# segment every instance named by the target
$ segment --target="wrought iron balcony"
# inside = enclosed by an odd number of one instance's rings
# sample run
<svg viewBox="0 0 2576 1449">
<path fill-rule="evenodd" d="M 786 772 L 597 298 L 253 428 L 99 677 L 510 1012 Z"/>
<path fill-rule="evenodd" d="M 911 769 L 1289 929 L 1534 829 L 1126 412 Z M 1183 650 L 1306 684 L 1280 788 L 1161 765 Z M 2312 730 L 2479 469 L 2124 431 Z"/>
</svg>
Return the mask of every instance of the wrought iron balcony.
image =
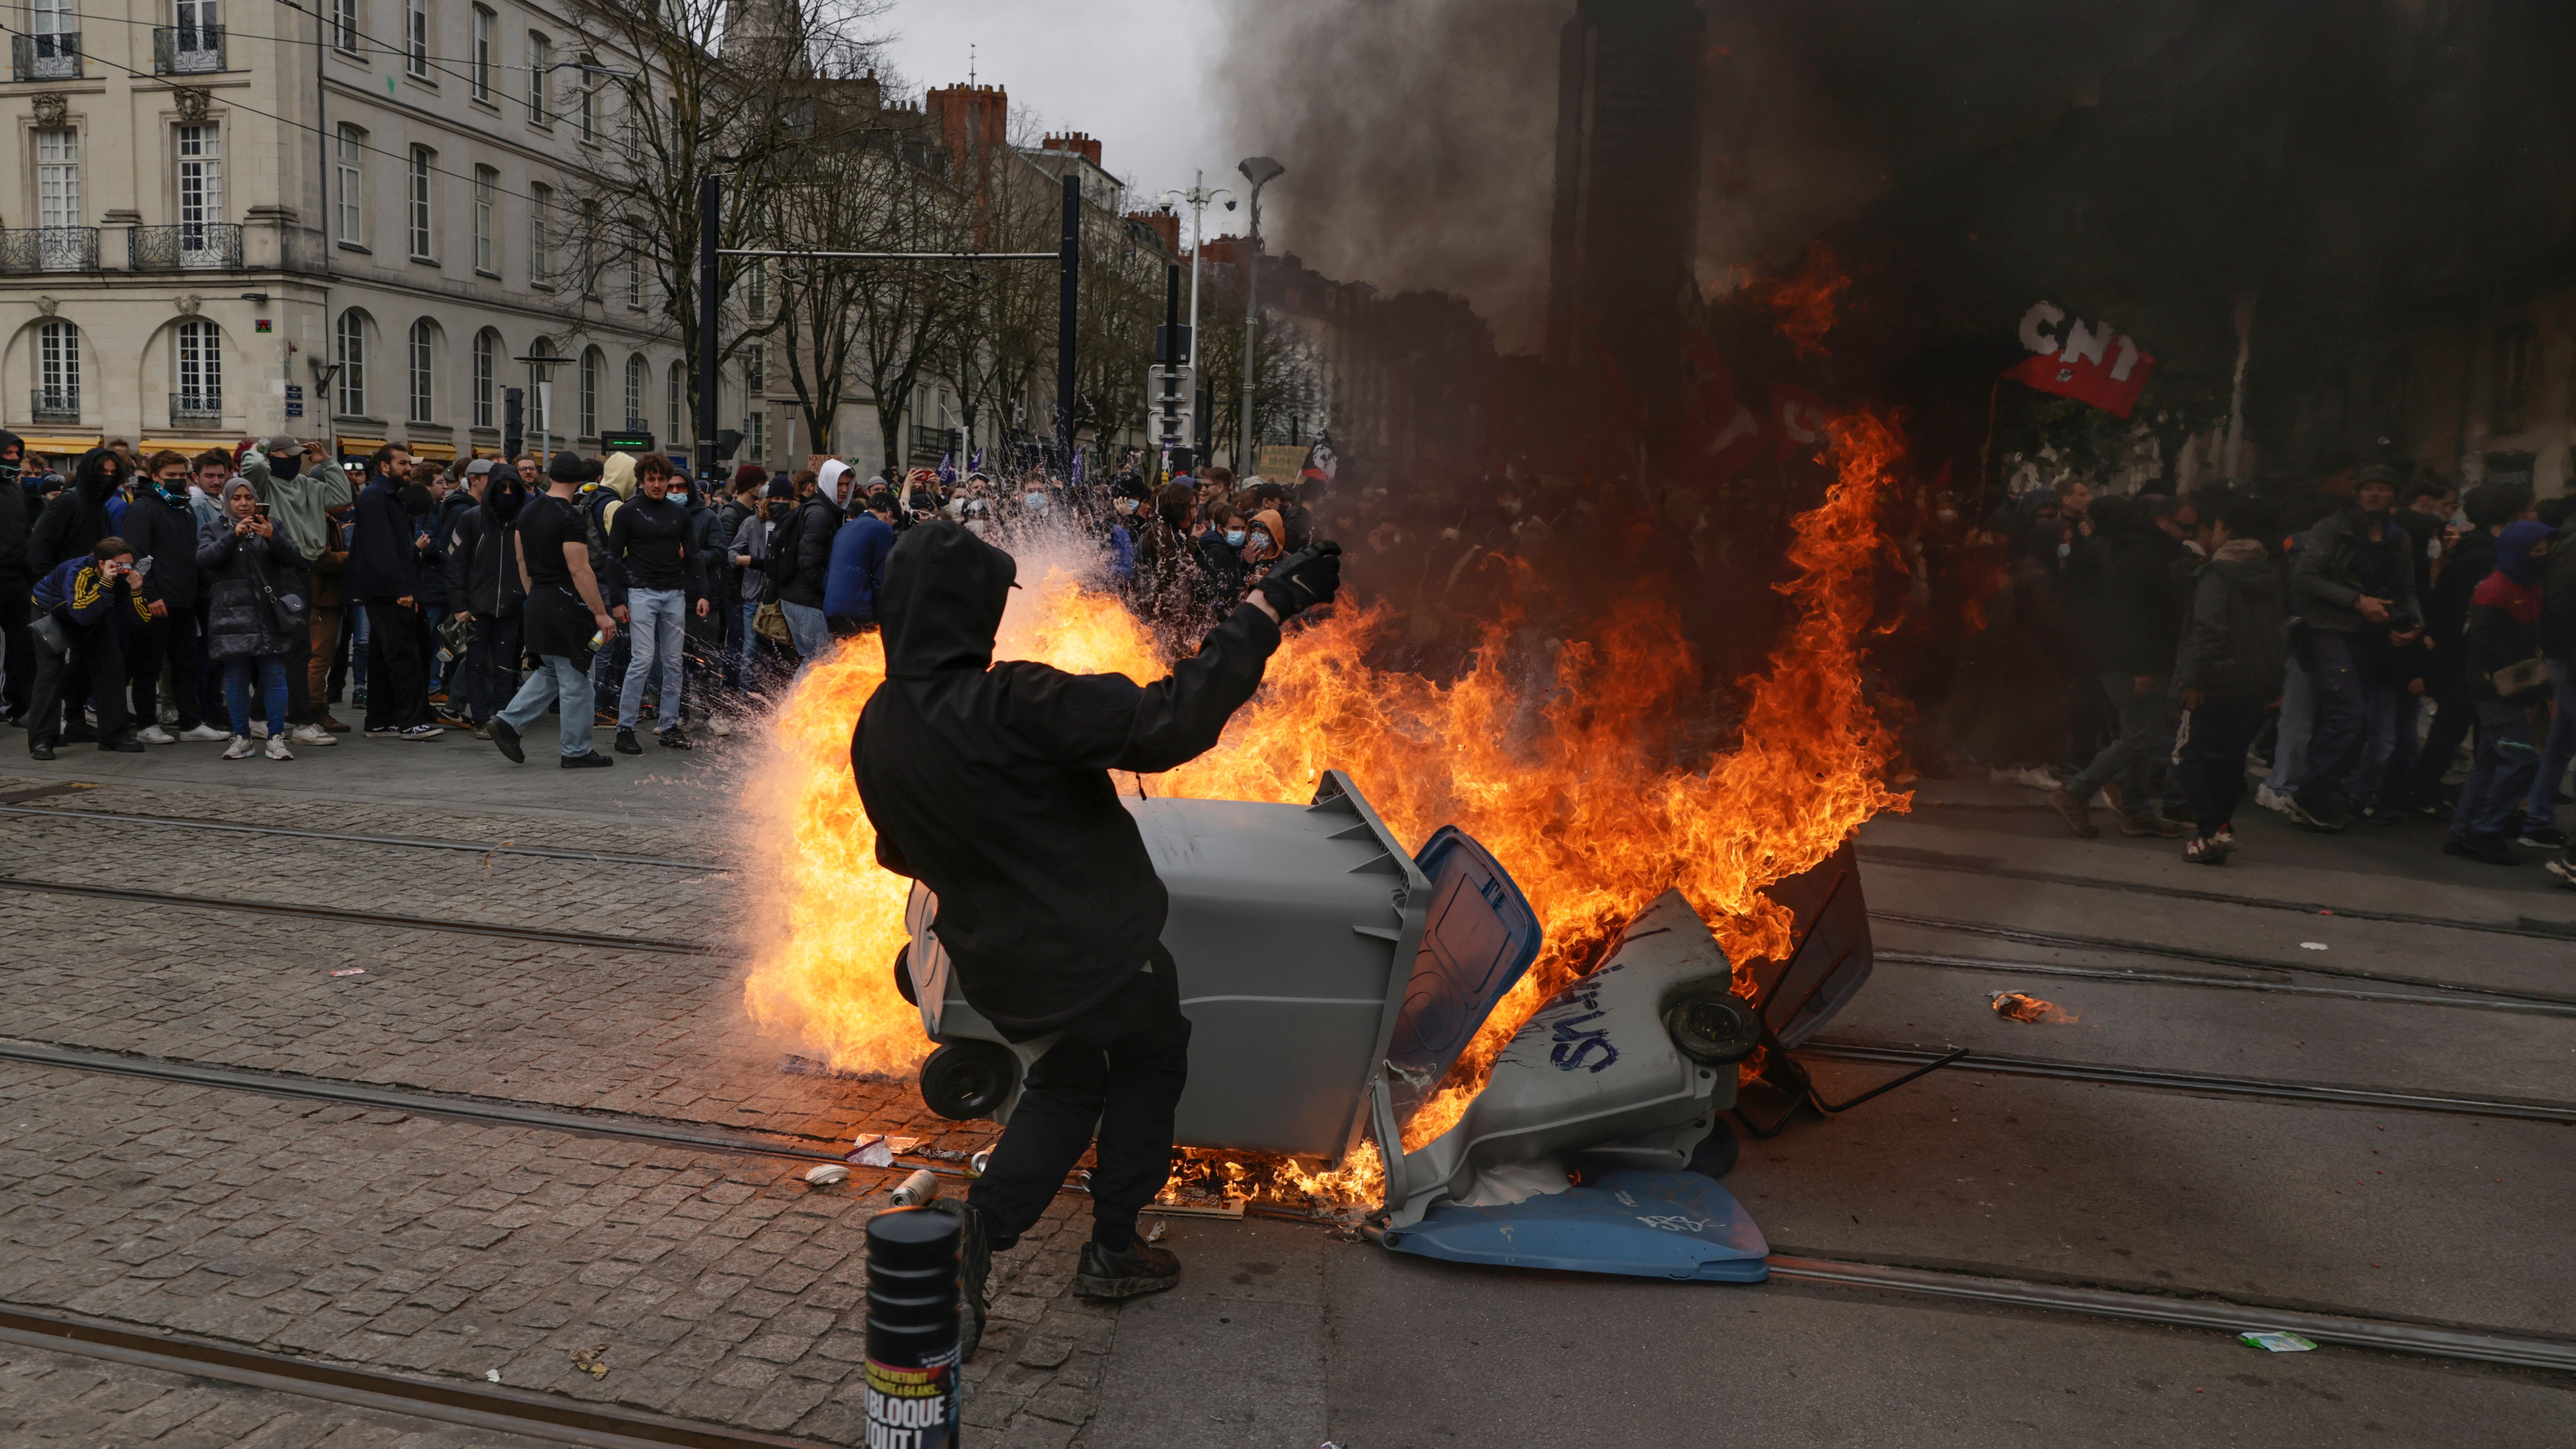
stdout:
<svg viewBox="0 0 2576 1449">
<path fill-rule="evenodd" d="M 31 413 L 32 421 L 40 423 L 78 423 L 80 419 L 80 396 L 77 387 L 38 388 L 32 392 Z"/>
<path fill-rule="evenodd" d="M 139 226 L 130 228 L 129 267 L 139 271 L 239 269 L 243 263 L 243 227 L 234 223 L 194 222 L 163 226 Z"/>
<path fill-rule="evenodd" d="M 223 418 L 222 398 L 218 392 L 195 392 L 169 394 L 169 421 L 174 426 L 197 424 L 220 424 Z"/>
<path fill-rule="evenodd" d="M 220 25 L 155 26 L 153 34 L 154 68 L 156 75 L 218 73 L 226 69 L 226 30 Z"/>
<path fill-rule="evenodd" d="M 99 228 L 73 227 L 0 228 L 0 272 L 17 273 L 95 271 L 99 266 Z"/>
<path fill-rule="evenodd" d="M 12 38 L 12 78 L 19 81 L 81 79 L 83 74 L 79 32 L 58 32 L 50 34 L 14 34 Z"/>
</svg>

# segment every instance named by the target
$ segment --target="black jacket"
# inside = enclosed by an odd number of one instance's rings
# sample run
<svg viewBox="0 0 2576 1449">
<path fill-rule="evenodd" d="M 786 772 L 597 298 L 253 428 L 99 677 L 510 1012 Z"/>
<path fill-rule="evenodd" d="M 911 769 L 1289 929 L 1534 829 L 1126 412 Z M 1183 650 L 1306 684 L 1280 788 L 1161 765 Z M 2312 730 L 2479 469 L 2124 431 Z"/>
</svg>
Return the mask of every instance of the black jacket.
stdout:
<svg viewBox="0 0 2576 1449">
<path fill-rule="evenodd" d="M 2137 676 L 2163 676 L 2173 667 L 2183 614 L 2175 592 L 2174 558 L 2184 550 L 2151 524 L 2129 528 L 2106 542 L 2100 554 L 2096 655 L 2100 672 Z"/>
<path fill-rule="evenodd" d="M 415 519 L 429 534 L 431 547 L 428 552 L 419 556 L 419 601 L 423 607 L 457 607 L 449 590 L 446 548 L 459 520 L 477 506 L 470 494 L 459 487 L 440 500 L 434 513 L 425 520 Z"/>
<path fill-rule="evenodd" d="M 942 521 L 906 530 L 888 560 L 879 608 L 889 675 L 863 708 L 851 745 L 854 774 L 884 868 L 920 880 L 939 896 L 934 928 L 969 1001 L 998 1027 L 1023 1039 L 1069 1023 L 1129 980 L 1155 947 L 1169 903 L 1130 812 L 1120 803 L 1108 770 L 1167 771 L 1214 746 L 1229 715 L 1253 694 L 1280 634 L 1257 607 L 1242 606 L 1166 679 L 1142 688 L 1120 674 L 1073 675 L 1036 662 L 991 663 L 995 636 L 1015 574 L 1014 560 L 955 523 Z"/>
<path fill-rule="evenodd" d="M 162 498 L 152 484 L 146 483 L 126 508 L 120 525 L 121 535 L 139 557 L 151 557 L 152 566 L 144 581 L 143 594 L 147 601 L 159 601 L 173 608 L 192 608 L 201 598 L 197 561 L 198 543 L 196 514 L 184 499 L 175 507 Z"/>
<path fill-rule="evenodd" d="M 526 592 L 521 580 L 515 532 L 486 505 L 474 505 L 459 515 L 449 533 L 444 547 L 449 607 L 485 618 L 504 619 L 517 617 Z"/>
<path fill-rule="evenodd" d="M 2279 569 L 2255 539 L 2237 539 L 2221 546 L 2214 557 L 2200 569 L 2193 584 L 2191 615 L 2173 670 L 2174 685 L 2225 700 L 2265 704 L 2282 692 L 2287 648 L 2285 588 Z"/>
<path fill-rule="evenodd" d="M 31 521 L 27 494 L 18 476 L 0 478 L 0 584 L 23 594 L 31 585 L 33 571 L 28 558 L 28 546 Z M 0 440 L 15 437 L 0 431 Z"/>
<path fill-rule="evenodd" d="M 64 560 L 89 553 L 100 539 L 109 536 L 105 503 L 121 481 L 122 473 L 108 474 L 103 460 L 115 457 L 106 448 L 96 448 L 83 455 L 66 488 L 48 504 L 31 528 L 27 572 L 40 576 Z"/>
<path fill-rule="evenodd" d="M 388 476 L 372 476 L 358 495 L 349 541 L 350 555 L 346 572 L 346 597 L 353 602 L 418 597 L 419 559 L 410 515 L 404 506 L 399 488 Z"/>
<path fill-rule="evenodd" d="M 842 510 L 818 493 L 804 501 L 792 519 L 784 549 L 779 538 L 771 539 L 771 576 L 777 584 L 779 601 L 819 609 L 823 606 L 831 544 L 842 522 Z"/>
<path fill-rule="evenodd" d="M 286 654 L 294 643 L 265 605 L 261 591 L 263 581 L 289 612 L 297 611 L 309 601 L 303 599 L 306 562 L 281 528 L 268 538 L 242 538 L 229 526 L 211 537 L 198 552 L 195 560 L 203 573 L 207 603 L 205 634 L 209 657 L 220 660 Z"/>
<path fill-rule="evenodd" d="M 2370 520 L 2356 507 L 2347 507 L 2311 526 L 2292 569 L 2291 593 L 2294 609 L 2314 627 L 2352 633 L 2368 632 L 2374 628 L 2355 607 L 2364 579 L 2375 572 L 2389 608 L 2389 628 L 2403 629 L 2420 622 L 2423 616 L 2415 592 L 2416 573 L 2411 553 L 2415 537 L 2392 517 L 2384 517 L 2381 539 L 2369 538 Z"/>
</svg>

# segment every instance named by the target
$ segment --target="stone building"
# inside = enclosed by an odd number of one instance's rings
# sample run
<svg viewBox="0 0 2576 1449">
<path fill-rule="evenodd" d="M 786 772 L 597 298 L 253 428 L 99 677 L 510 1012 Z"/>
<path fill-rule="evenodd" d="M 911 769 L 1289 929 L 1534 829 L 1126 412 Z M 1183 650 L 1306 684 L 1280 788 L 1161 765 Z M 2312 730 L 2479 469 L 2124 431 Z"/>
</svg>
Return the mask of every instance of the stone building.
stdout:
<svg viewBox="0 0 2576 1449">
<path fill-rule="evenodd" d="M 0 99 L 10 129 L 0 162 L 0 422 L 56 453 L 114 438 L 193 449 L 276 431 L 333 438 L 344 456 L 393 440 L 434 459 L 500 447 L 505 388 L 551 375 L 551 415 L 529 390 L 526 430 L 595 451 L 603 434 L 633 431 L 688 438 L 683 366 L 638 269 L 598 267 L 585 220 L 563 201 L 612 158 L 620 100 L 605 75 L 636 64 L 585 41 L 577 0 L 322 0 L 306 9 L 223 0 L 29 0 Z"/>
</svg>

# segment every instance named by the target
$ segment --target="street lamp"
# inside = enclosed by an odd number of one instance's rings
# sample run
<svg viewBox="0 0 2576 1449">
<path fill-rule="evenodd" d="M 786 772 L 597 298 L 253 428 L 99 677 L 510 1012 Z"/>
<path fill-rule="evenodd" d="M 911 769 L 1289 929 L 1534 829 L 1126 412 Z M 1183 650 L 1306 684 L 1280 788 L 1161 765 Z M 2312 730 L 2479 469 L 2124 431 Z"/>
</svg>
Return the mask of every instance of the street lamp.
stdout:
<svg viewBox="0 0 2576 1449">
<path fill-rule="evenodd" d="M 1239 441 L 1235 465 L 1238 471 L 1248 474 L 1253 467 L 1254 413 L 1256 380 L 1257 266 L 1260 254 L 1260 199 L 1262 188 L 1285 172 L 1284 165 L 1264 155 L 1243 159 L 1238 171 L 1251 183 L 1249 241 L 1245 265 L 1247 307 L 1243 343 L 1243 380 L 1239 411 Z"/>
<path fill-rule="evenodd" d="M 1195 385 L 1195 351 L 1199 285 L 1199 265 L 1202 238 L 1204 209 L 1212 201 L 1223 200 L 1230 210 L 1234 204 L 1232 192 L 1221 188 L 1213 191 L 1204 187 L 1204 172 L 1194 172 L 1194 185 L 1186 190 L 1167 190 L 1161 197 L 1167 205 L 1188 204 L 1192 209 L 1192 257 L 1189 326 L 1189 354 L 1183 361 L 1193 369 L 1192 378 Z"/>
</svg>

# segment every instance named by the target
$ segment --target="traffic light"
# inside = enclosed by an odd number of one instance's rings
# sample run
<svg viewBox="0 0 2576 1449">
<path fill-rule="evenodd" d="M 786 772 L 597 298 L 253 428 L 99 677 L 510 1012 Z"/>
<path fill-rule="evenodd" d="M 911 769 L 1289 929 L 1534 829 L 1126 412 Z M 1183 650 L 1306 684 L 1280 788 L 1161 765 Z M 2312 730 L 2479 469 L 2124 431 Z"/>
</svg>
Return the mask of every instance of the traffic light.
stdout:
<svg viewBox="0 0 2576 1449">
<path fill-rule="evenodd" d="M 1190 446 L 1198 436 L 1196 421 L 1198 393 L 1194 367 L 1157 365 L 1149 369 L 1147 400 L 1154 442 L 1163 447 Z"/>
<path fill-rule="evenodd" d="M 505 459 L 515 460 L 522 454 L 525 428 L 523 388 L 506 386 L 503 391 L 503 427 L 502 450 Z"/>
</svg>

